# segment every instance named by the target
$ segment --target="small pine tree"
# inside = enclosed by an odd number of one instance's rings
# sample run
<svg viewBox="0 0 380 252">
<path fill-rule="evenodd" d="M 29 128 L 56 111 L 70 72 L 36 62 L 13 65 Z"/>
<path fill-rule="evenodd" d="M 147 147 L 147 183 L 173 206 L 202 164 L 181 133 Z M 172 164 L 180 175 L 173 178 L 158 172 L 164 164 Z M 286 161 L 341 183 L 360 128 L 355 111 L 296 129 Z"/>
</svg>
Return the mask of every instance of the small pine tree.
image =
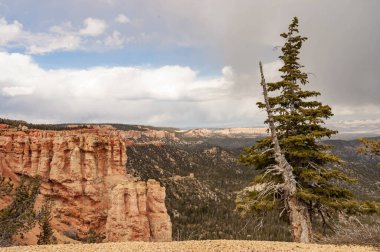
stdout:
<svg viewBox="0 0 380 252">
<path fill-rule="evenodd" d="M 363 138 L 358 140 L 364 145 L 360 147 L 359 146 L 358 151 L 360 153 L 364 153 L 362 154 L 369 155 L 380 156 L 380 140 L 378 139 L 371 139 Z M 380 167 L 380 163 L 378 163 L 379 168 Z"/>
<path fill-rule="evenodd" d="M 50 223 L 51 219 L 52 219 L 51 212 L 53 204 L 51 200 L 46 200 L 41 208 L 40 212 L 39 212 L 37 217 L 39 225 L 41 229 L 41 233 L 37 236 L 38 238 L 37 244 L 39 245 L 56 244 L 56 239 L 54 236 L 54 232 L 52 227 Z"/>
<path fill-rule="evenodd" d="M 95 229 L 91 228 L 90 228 L 87 234 L 87 235 L 83 240 L 84 243 L 100 243 L 106 238 L 104 234 L 102 233 L 97 233 Z"/>
<path fill-rule="evenodd" d="M 276 169 L 275 151 L 273 137 L 267 137 L 260 140 L 253 146 L 245 150 L 245 154 L 241 155 L 241 161 L 247 165 L 253 165 L 260 173 L 254 179 L 252 185 L 241 192 L 237 199 L 237 207 L 243 214 L 251 212 L 265 212 L 271 210 L 277 210 L 281 212 L 285 209 L 291 222 L 291 232 L 295 241 L 303 241 L 307 242 L 311 240 L 311 222 L 316 220 L 312 216 L 318 216 L 325 226 L 329 226 L 329 217 L 333 216 L 332 212 L 343 211 L 350 213 L 361 212 L 380 212 L 378 204 L 367 202 L 360 202 L 355 200 L 351 191 L 336 185 L 341 181 L 352 182 L 356 180 L 349 177 L 336 168 L 342 161 L 328 150 L 333 146 L 326 145 L 319 142 L 323 138 L 330 137 L 337 132 L 324 127 L 324 120 L 329 118 L 333 115 L 329 106 L 322 103 L 312 98 L 319 96 L 320 92 L 303 90 L 302 86 L 308 84 L 308 75 L 302 71 L 303 66 L 299 62 L 300 49 L 307 38 L 299 35 L 298 24 L 298 19 L 295 17 L 289 26 L 288 32 L 280 34 L 285 40 L 280 58 L 284 65 L 279 70 L 282 74 L 282 80 L 278 82 L 265 84 L 268 92 L 276 95 L 267 98 L 267 104 L 258 102 L 258 107 L 262 109 L 266 108 L 271 110 L 273 123 L 276 131 L 280 149 L 285 159 L 290 165 L 290 178 L 295 180 L 296 187 L 297 207 L 307 209 L 305 216 L 310 232 L 306 232 L 308 237 L 302 239 L 296 235 L 296 226 L 292 222 L 289 210 L 288 196 L 284 189 L 288 181 L 284 180 L 283 172 Z M 269 118 L 265 123 L 269 123 Z"/>
<path fill-rule="evenodd" d="M 5 177 L 0 177 L 0 197 L 2 197 L 8 195 L 12 192 L 13 186 L 13 185 L 10 179 L 6 179 Z"/>
<path fill-rule="evenodd" d="M 40 178 L 36 177 L 31 179 L 22 178 L 19 184 L 16 188 L 12 196 L 12 202 L 5 208 L 0 210 L 0 246 L 8 246 L 12 245 L 12 240 L 13 236 L 17 235 L 21 235 L 32 228 L 35 224 L 36 220 L 36 214 L 34 210 L 34 206 L 36 198 L 39 193 L 39 188 L 41 183 Z"/>
</svg>

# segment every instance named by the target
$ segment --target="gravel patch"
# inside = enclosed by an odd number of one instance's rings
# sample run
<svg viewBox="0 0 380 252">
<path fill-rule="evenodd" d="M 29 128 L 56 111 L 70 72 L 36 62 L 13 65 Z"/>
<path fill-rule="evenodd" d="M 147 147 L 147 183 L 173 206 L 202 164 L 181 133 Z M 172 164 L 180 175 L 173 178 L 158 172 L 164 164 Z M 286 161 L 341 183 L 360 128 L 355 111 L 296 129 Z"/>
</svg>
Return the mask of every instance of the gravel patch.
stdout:
<svg viewBox="0 0 380 252">
<path fill-rule="evenodd" d="M 335 245 L 307 244 L 284 242 L 254 241 L 226 240 L 208 240 L 204 241 L 192 241 L 170 242 L 127 242 L 111 243 L 89 244 L 65 244 L 55 245 L 33 246 L 20 246 L 16 247 L 0 248 L 0 252 L 47 252 L 51 251 L 68 252 L 88 252 L 92 251 L 96 252 L 105 251 L 119 252 L 140 251 L 158 252 L 169 251 L 207 252 L 208 251 L 221 251 L 246 252 L 250 251 L 255 252 L 277 251 L 308 252 L 349 252 L 353 251 L 358 252 L 379 252 L 380 250 L 374 247 L 358 246 L 345 245 L 341 246 Z"/>
</svg>

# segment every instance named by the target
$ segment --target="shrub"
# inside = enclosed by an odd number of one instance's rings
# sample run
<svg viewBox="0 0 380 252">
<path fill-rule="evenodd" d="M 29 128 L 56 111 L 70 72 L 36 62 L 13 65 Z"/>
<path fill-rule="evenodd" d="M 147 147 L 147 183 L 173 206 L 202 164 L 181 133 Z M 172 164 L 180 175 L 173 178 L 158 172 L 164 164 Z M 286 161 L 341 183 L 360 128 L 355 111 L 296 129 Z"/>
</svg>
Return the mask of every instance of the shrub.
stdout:
<svg viewBox="0 0 380 252">
<path fill-rule="evenodd" d="M 39 188 L 41 183 L 40 178 L 36 177 L 31 179 L 22 178 L 18 186 L 13 192 L 7 191 L 9 196 L 12 196 L 12 202 L 6 207 L 0 210 L 0 246 L 9 246 L 13 244 L 13 236 L 17 235 L 21 235 L 31 229 L 35 225 L 36 219 L 36 214 L 34 210 L 34 206 L 36 198 L 39 192 Z M 1 177 L 1 184 L 3 185 L 5 180 Z"/>
</svg>

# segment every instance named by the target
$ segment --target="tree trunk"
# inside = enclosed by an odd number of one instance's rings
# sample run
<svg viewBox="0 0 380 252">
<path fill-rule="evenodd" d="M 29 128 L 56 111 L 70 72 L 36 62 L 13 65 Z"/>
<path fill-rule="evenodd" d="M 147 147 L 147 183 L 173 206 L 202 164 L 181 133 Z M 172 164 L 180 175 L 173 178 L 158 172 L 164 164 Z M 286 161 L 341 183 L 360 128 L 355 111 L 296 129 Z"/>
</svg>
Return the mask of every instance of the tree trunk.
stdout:
<svg viewBox="0 0 380 252">
<path fill-rule="evenodd" d="M 306 206 L 299 201 L 296 196 L 296 181 L 294 177 L 293 171 L 293 167 L 288 163 L 284 155 L 282 154 L 278 139 L 273 117 L 272 110 L 270 105 L 268 96 L 267 87 L 264 76 L 261 62 L 259 63 L 261 75 L 261 84 L 263 88 L 263 93 L 266 106 L 266 110 L 268 115 L 269 128 L 270 128 L 272 143 L 274 147 L 274 152 L 275 160 L 281 173 L 284 183 L 283 189 L 284 193 L 284 197 L 285 207 L 289 216 L 291 228 L 291 233 L 295 242 L 309 243 L 311 239 L 312 228 L 311 226 L 310 217 Z"/>
</svg>

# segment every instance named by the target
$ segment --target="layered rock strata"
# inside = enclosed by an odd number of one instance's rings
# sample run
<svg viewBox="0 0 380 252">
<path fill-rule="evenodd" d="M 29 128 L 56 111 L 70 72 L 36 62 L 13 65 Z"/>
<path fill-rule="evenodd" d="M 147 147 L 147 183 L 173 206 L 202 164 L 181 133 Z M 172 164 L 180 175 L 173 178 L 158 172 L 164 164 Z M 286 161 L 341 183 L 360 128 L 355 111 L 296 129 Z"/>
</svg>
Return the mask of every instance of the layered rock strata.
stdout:
<svg viewBox="0 0 380 252">
<path fill-rule="evenodd" d="M 200 129 L 196 129 L 184 131 L 179 131 L 185 134 L 183 135 L 186 137 L 202 138 L 206 137 L 206 138 L 210 137 L 223 138 L 239 138 L 243 137 L 248 138 L 252 138 L 265 135 L 268 135 L 267 128 L 226 128 L 218 129 L 198 128 Z"/>
<path fill-rule="evenodd" d="M 1 129 L 0 134 L 0 175 L 8 177 L 17 182 L 21 176 L 32 176 L 39 175 L 42 179 L 41 194 L 54 200 L 53 217 L 52 223 L 55 230 L 62 234 L 74 234 L 80 238 L 85 237 L 90 228 L 106 235 L 106 241 L 171 241 L 171 222 L 166 210 L 165 201 L 165 188 L 161 187 L 157 181 L 151 180 L 147 182 L 139 181 L 127 173 L 126 164 L 127 160 L 126 147 L 134 144 L 127 132 L 107 129 L 88 129 L 68 131 L 48 131 L 32 130 L 24 132 L 11 129 Z"/>
</svg>

